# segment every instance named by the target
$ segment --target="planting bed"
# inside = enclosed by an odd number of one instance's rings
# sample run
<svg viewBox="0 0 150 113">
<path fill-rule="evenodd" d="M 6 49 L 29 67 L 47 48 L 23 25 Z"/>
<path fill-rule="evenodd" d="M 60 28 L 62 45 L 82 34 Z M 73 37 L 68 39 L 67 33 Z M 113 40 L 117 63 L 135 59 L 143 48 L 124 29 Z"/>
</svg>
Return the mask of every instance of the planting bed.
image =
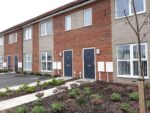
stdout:
<svg viewBox="0 0 150 113">
<path fill-rule="evenodd" d="M 66 81 L 62 80 L 58 80 L 54 79 L 53 80 L 49 82 L 45 82 L 45 83 L 41 85 L 40 84 L 39 85 L 40 81 L 37 81 L 37 85 L 32 87 L 30 87 L 26 84 L 25 84 L 17 90 L 13 90 L 15 91 L 8 89 L 10 88 L 6 88 L 7 91 L 5 92 L 0 92 L 0 101 L 9 99 L 21 96 L 28 94 L 29 94 L 40 91 L 52 88 L 63 84 L 66 82 L 70 81 L 71 80 Z"/>
<path fill-rule="evenodd" d="M 54 113 L 56 112 L 63 113 L 137 113 L 139 112 L 138 95 L 137 90 L 138 90 L 137 86 L 124 85 L 120 84 L 101 82 L 93 82 L 95 83 L 90 83 L 81 85 L 79 88 L 74 88 L 71 90 L 66 90 L 58 94 L 53 95 L 53 96 L 45 98 L 40 101 L 40 105 L 42 108 L 43 111 L 37 113 Z M 37 112 L 32 111 L 34 107 L 34 110 L 39 110 L 40 108 L 37 107 L 37 103 L 38 101 L 30 103 L 29 103 L 25 105 L 27 107 L 25 107 L 28 112 L 23 112 L 26 113 L 35 113 Z M 14 112 L 19 109 L 20 110 L 22 106 L 19 106 L 21 107 L 14 108 L 5 112 L 6 113 L 20 113 L 18 112 Z M 150 88 L 148 88 L 146 93 L 150 93 Z M 147 95 L 147 100 L 148 100 L 150 99 L 150 95 Z M 150 101 L 148 101 L 148 102 L 147 106 L 150 107 Z"/>
</svg>

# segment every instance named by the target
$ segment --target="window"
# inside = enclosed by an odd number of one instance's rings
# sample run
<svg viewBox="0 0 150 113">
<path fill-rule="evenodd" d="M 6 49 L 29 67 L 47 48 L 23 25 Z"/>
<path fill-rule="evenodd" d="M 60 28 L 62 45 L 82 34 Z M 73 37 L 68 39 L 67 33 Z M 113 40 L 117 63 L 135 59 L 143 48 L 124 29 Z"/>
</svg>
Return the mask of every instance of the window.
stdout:
<svg viewBox="0 0 150 113">
<path fill-rule="evenodd" d="M 69 15 L 65 17 L 65 29 L 66 31 L 71 30 L 71 23 L 72 25 L 71 20 L 71 15 Z"/>
<path fill-rule="evenodd" d="M 124 11 L 125 9 L 126 13 L 128 16 L 133 15 L 133 9 L 132 0 L 116 0 L 116 17 L 118 18 L 126 16 L 124 15 Z M 145 0 L 134 0 L 137 13 L 140 13 L 145 11 Z"/>
<path fill-rule="evenodd" d="M 52 24 L 50 20 L 49 22 L 45 22 L 41 24 L 41 36 L 46 36 L 52 34 Z"/>
<path fill-rule="evenodd" d="M 41 54 L 41 70 L 44 71 L 52 71 L 52 56 L 51 52 L 44 52 L 42 53 Z"/>
<path fill-rule="evenodd" d="M 91 8 L 84 10 L 84 26 L 88 26 L 92 25 L 92 8 Z"/>
<path fill-rule="evenodd" d="M 24 30 L 24 40 L 28 40 L 32 38 L 32 28 L 31 27 Z"/>
<path fill-rule="evenodd" d="M 121 45 L 117 46 L 117 54 L 118 54 L 117 58 L 118 66 L 117 65 L 118 69 L 118 76 L 125 77 L 138 77 L 138 48 L 137 48 L 138 46 L 134 44 L 130 44 L 132 45 Z M 141 49 L 142 63 L 144 76 L 147 76 L 148 75 L 147 72 L 148 71 L 147 66 L 148 68 L 147 59 L 147 44 L 141 44 Z"/>
<path fill-rule="evenodd" d="M 0 69 L 4 68 L 3 67 L 3 58 L 4 57 L 0 56 Z"/>
<path fill-rule="evenodd" d="M 28 53 L 30 54 L 24 54 L 24 70 L 29 71 L 33 70 L 32 69 L 32 54 Z"/>
<path fill-rule="evenodd" d="M 3 46 L 3 38 L 0 38 L 0 46 Z"/>
<path fill-rule="evenodd" d="M 9 44 L 14 43 L 18 42 L 17 41 L 17 33 L 13 33 L 9 35 Z"/>
</svg>

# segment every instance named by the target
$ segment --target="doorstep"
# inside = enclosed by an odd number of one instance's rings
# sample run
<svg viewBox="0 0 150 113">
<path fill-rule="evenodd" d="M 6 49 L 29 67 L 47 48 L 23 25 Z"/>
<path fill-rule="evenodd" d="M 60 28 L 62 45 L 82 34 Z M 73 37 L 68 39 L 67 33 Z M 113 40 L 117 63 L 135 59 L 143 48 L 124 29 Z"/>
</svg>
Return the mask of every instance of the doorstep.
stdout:
<svg viewBox="0 0 150 113">
<path fill-rule="evenodd" d="M 67 82 L 63 85 L 59 86 L 49 89 L 38 92 L 31 94 L 30 94 L 23 96 L 17 97 L 12 99 L 6 100 L 0 102 L 0 111 L 2 111 L 16 107 L 27 103 L 32 102 L 38 99 L 37 98 L 35 95 L 38 93 L 44 93 L 44 94 L 43 98 L 54 95 L 55 94 L 62 92 L 63 91 L 60 91 L 56 93 L 53 92 L 59 87 L 64 86 L 69 88 L 67 89 L 71 89 L 71 84 L 75 84 L 80 85 L 83 83 L 81 82 L 87 82 L 87 83 L 91 82 L 95 82 L 94 81 L 82 79 L 78 79 L 80 80 L 76 80 L 68 82 Z M 60 77 L 61 79 L 64 77 Z M 67 79 L 66 77 L 65 79 Z"/>
</svg>

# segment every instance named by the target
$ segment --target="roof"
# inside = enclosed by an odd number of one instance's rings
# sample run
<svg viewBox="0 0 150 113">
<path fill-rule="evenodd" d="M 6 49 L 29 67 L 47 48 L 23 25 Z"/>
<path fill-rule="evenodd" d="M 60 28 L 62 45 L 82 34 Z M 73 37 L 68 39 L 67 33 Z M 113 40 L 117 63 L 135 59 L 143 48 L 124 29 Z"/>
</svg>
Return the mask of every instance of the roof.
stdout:
<svg viewBox="0 0 150 113">
<path fill-rule="evenodd" d="M 34 18 L 33 18 L 21 23 L 7 29 L 1 32 L 0 33 L 1 34 L 3 34 L 12 30 L 20 28 L 23 26 L 33 22 L 37 20 L 41 19 L 50 15 L 52 15 L 59 12 L 63 10 L 65 10 L 72 7 L 79 5 L 85 2 L 91 1 L 93 0 L 76 0 L 72 2 L 57 8 L 53 10 L 47 12 Z"/>
</svg>

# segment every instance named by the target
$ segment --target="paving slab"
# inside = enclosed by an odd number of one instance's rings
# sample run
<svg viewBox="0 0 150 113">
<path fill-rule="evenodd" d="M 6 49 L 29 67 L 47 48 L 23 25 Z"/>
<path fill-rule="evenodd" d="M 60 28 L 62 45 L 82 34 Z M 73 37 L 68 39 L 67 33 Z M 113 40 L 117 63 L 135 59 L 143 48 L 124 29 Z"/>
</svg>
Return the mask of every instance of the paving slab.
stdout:
<svg viewBox="0 0 150 113">
<path fill-rule="evenodd" d="M 19 106 L 27 103 L 32 102 L 38 99 L 37 98 L 35 95 L 38 93 L 39 93 L 43 92 L 44 94 L 43 98 L 54 95 L 55 94 L 57 93 L 53 93 L 54 91 L 55 90 L 59 87 L 61 87 L 59 86 L 57 86 L 57 87 L 45 90 L 31 94 L 30 94 L 23 96 L 17 97 L 12 99 L 1 101 L 0 102 L 0 110 L 1 112 L 5 110 Z M 73 84 L 81 85 L 83 81 L 84 82 L 94 82 L 94 80 L 79 79 L 79 80 L 70 81 L 64 84 L 65 85 L 60 85 L 63 86 L 68 87 L 69 89 L 71 88 L 70 85 Z M 65 80 L 69 78 L 64 78 Z M 62 77 L 59 79 L 63 79 Z M 62 92 L 60 91 L 61 92 L 56 92 L 58 93 Z"/>
</svg>

